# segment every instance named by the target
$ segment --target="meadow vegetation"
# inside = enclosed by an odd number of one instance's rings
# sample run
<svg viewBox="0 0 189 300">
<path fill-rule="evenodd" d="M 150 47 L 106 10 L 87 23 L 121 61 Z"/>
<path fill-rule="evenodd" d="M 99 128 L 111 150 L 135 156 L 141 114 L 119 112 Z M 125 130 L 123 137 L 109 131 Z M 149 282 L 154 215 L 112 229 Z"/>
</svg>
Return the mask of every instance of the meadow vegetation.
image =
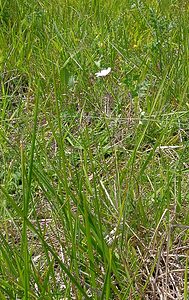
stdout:
<svg viewBox="0 0 189 300">
<path fill-rule="evenodd" d="M 82 0 L 36 0 L 0 0 L 0 165 L 0 299 L 176 299 L 188 299 L 189 203 L 189 50 L 189 1 L 169 0 Z M 112 71 L 105 77 L 97 78 L 94 74 L 110 66 Z"/>
</svg>

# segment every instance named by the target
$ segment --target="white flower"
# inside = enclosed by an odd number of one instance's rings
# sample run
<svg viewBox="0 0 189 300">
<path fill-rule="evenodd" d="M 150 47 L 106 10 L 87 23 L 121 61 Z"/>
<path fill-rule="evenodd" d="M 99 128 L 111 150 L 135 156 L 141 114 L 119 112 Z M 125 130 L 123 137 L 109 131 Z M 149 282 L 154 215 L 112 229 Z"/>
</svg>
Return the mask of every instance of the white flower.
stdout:
<svg viewBox="0 0 189 300">
<path fill-rule="evenodd" d="M 110 73 L 111 69 L 109 66 L 107 69 L 104 69 L 99 72 L 95 73 L 96 77 L 104 77 L 108 75 Z"/>
</svg>

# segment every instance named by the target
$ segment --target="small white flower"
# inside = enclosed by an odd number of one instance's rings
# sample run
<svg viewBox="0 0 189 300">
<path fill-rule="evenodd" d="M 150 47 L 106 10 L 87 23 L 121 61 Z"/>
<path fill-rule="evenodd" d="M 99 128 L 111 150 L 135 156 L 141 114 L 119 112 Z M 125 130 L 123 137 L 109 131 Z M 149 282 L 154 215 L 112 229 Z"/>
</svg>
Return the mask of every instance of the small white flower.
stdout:
<svg viewBox="0 0 189 300">
<path fill-rule="evenodd" d="M 111 68 L 109 67 L 106 69 L 104 69 L 99 72 L 95 73 L 96 77 L 104 77 L 108 75 L 111 71 Z"/>
</svg>

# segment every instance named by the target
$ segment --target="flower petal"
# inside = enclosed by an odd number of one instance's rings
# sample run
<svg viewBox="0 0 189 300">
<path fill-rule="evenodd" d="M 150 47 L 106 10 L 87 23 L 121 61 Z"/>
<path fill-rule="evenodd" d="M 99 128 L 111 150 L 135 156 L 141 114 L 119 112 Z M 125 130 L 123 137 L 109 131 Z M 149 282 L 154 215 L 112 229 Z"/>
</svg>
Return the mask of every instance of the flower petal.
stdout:
<svg viewBox="0 0 189 300">
<path fill-rule="evenodd" d="M 108 75 L 111 71 L 111 68 L 109 67 L 106 69 L 104 69 L 99 72 L 95 73 L 96 77 L 104 77 Z"/>
</svg>

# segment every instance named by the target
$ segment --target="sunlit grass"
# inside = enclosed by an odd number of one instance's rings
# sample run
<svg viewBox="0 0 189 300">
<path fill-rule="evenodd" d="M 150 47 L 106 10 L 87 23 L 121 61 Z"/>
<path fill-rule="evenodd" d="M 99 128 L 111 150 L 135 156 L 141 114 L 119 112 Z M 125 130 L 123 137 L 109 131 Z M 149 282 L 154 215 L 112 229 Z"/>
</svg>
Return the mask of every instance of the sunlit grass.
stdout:
<svg viewBox="0 0 189 300">
<path fill-rule="evenodd" d="M 0 214 L 1 241 L 0 246 L 0 299 L 154 299 L 164 298 L 170 293 L 174 299 L 188 298 L 188 256 L 187 252 L 189 220 L 188 208 L 188 166 L 189 162 L 188 147 L 189 129 L 188 122 L 189 114 L 188 85 L 189 81 L 188 54 L 188 6 L 187 1 L 107 1 L 35 1 L 1 1 L 0 64 L 1 88 L 0 97 L 0 193 L 1 197 Z M 97 78 L 96 73 L 112 68 L 108 75 Z"/>
</svg>

